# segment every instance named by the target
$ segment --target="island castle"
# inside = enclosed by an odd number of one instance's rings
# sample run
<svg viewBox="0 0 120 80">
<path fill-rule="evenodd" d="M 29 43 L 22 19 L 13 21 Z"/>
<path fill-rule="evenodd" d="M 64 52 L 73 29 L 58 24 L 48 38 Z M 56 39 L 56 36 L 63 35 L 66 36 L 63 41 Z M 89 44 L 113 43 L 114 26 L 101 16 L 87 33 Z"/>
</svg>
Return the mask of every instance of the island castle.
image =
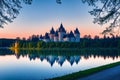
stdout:
<svg viewBox="0 0 120 80">
<path fill-rule="evenodd" d="M 74 34 L 73 31 L 68 32 L 70 33 L 66 32 L 66 31 L 62 24 L 61 24 L 59 28 L 55 31 L 53 27 L 52 28 L 50 31 L 50 33 L 47 33 L 47 31 L 43 37 L 41 34 L 39 40 L 46 42 L 80 42 L 80 33 L 77 27 L 74 31 Z"/>
</svg>

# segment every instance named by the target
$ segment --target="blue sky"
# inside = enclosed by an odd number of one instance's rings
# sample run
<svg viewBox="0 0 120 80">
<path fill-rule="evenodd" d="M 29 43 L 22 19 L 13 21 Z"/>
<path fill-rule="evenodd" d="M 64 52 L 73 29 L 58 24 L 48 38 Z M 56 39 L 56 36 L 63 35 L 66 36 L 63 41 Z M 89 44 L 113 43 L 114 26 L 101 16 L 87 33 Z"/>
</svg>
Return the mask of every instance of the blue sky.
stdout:
<svg viewBox="0 0 120 80">
<path fill-rule="evenodd" d="M 33 34 L 44 34 L 45 32 L 49 32 L 52 26 L 56 29 L 58 28 L 61 23 L 62 23 L 69 33 L 70 30 L 74 30 L 76 27 L 80 30 L 81 34 L 81 36 L 86 35 L 84 34 L 89 34 L 93 36 L 95 35 L 99 35 L 99 34 L 104 28 L 97 24 L 93 24 L 92 22 L 93 20 L 93 16 L 92 16 L 87 12 L 93 9 L 92 8 L 86 4 L 84 4 L 80 1 L 82 0 L 62 0 L 62 4 L 61 5 L 56 3 L 56 0 L 33 0 L 33 1 L 32 5 L 23 5 L 23 7 L 20 11 L 20 13 L 17 18 L 12 22 L 14 23 L 9 23 L 2 29 L 0 29 L 0 38 L 16 38 L 18 36 L 22 38 L 23 37 L 28 37 Z"/>
</svg>

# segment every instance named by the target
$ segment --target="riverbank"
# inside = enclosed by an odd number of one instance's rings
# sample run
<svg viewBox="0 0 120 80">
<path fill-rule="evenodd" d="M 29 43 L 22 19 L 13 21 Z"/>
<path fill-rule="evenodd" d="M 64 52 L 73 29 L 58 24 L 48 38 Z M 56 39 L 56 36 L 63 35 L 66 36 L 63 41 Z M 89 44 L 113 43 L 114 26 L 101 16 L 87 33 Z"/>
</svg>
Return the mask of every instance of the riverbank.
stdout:
<svg viewBox="0 0 120 80">
<path fill-rule="evenodd" d="M 79 80 L 94 80 L 92 79 L 97 80 L 120 80 L 120 66 L 115 66 L 115 67 L 108 69 L 102 71 L 92 75 L 82 78 L 78 79 Z"/>
<path fill-rule="evenodd" d="M 98 67 L 86 70 L 77 72 L 75 73 L 70 74 L 63 76 L 50 79 L 51 80 L 74 80 L 78 79 L 89 76 L 90 75 L 94 74 L 107 69 L 120 65 L 120 62 L 115 62 L 117 63 L 113 63 L 105 65 Z"/>
<path fill-rule="evenodd" d="M 112 50 L 110 49 L 115 50 L 119 50 L 119 48 L 18 48 L 10 47 L 7 49 L 15 50 L 13 49 L 24 50 Z"/>
</svg>

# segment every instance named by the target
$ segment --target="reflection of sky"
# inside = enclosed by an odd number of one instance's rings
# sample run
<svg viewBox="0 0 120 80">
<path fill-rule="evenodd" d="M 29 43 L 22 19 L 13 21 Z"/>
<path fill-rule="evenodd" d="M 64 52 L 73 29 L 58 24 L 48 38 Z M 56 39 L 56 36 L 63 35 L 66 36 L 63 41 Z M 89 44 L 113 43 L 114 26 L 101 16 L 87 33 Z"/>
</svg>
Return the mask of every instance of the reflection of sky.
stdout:
<svg viewBox="0 0 120 80">
<path fill-rule="evenodd" d="M 86 5 L 88 4 L 83 4 L 82 5 L 81 0 L 69 0 L 69 3 L 68 0 L 63 0 L 61 5 L 58 4 L 57 5 L 55 0 L 48 0 L 46 3 L 46 0 L 33 0 L 33 1 L 32 5 L 24 5 L 20 12 L 20 15 L 15 19 L 13 23 L 9 23 L 7 26 L 6 24 L 4 29 L 0 29 L 0 38 L 6 37 L 9 38 L 16 38 L 17 36 L 22 37 L 28 37 L 29 35 L 36 34 L 44 34 L 44 33 L 49 31 L 52 26 L 56 29 L 58 28 L 61 22 L 62 22 L 65 27 L 69 32 L 69 30 L 73 30 L 77 27 L 78 27 L 80 31 L 82 36 L 86 34 L 97 35 L 105 28 L 100 26 L 92 23 L 93 19 L 89 13 L 87 12 L 91 10 L 91 8 Z"/>
<path fill-rule="evenodd" d="M 105 64 L 111 63 L 113 62 L 120 61 L 120 57 L 116 59 L 113 60 L 112 58 L 108 58 L 104 59 L 103 57 L 98 57 L 100 58 L 96 57 L 97 58 L 92 57 L 88 59 L 83 59 L 85 58 L 81 57 L 80 62 L 77 64 L 75 63 L 71 66 L 69 62 L 66 59 L 65 62 L 64 62 L 62 67 L 56 62 L 54 63 L 52 67 L 51 66 L 46 60 L 43 60 L 42 63 L 39 59 L 31 60 L 31 62 L 28 58 L 24 57 L 25 58 L 21 57 L 18 59 L 17 60 L 15 56 L 4 56 L 0 57 L 0 63 L 1 61 L 0 66 L 1 66 L 0 69 L 0 79 L 9 79 L 7 78 L 12 79 L 38 79 L 42 78 L 41 79 L 53 77 L 59 76 L 70 73 L 78 71 L 83 70 L 94 67 L 99 66 Z"/>
</svg>

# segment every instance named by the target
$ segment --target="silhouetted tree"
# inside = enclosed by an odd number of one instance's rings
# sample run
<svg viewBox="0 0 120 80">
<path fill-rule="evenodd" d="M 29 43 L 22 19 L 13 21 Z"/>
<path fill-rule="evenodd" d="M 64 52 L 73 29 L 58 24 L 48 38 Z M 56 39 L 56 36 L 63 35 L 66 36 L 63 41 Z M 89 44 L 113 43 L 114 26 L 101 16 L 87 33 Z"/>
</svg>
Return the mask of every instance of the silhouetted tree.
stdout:
<svg viewBox="0 0 120 80">
<path fill-rule="evenodd" d="M 99 39 L 99 36 L 95 35 L 94 39 Z"/>
<path fill-rule="evenodd" d="M 21 40 L 20 37 L 16 37 L 16 40 L 19 41 Z"/>
<path fill-rule="evenodd" d="M 116 31 L 119 32 L 120 28 L 119 30 L 120 26 L 120 0 L 82 0 L 83 3 L 87 3 L 89 6 L 93 6 L 94 7 L 92 11 L 89 11 L 90 14 L 94 16 L 94 21 L 92 22 L 97 23 L 101 25 L 108 23 L 109 23 L 109 26 L 107 27 L 106 28 L 102 33 L 103 34 L 107 34 L 111 33 L 109 34 L 116 32 Z M 56 0 L 56 1 L 61 3 L 61 0 Z"/>
<path fill-rule="evenodd" d="M 91 39 L 91 35 L 84 35 L 83 39 L 84 38 L 87 39 Z"/>
<path fill-rule="evenodd" d="M 31 41 L 35 42 L 39 41 L 39 35 L 31 35 L 33 36 L 29 37 Z"/>
<path fill-rule="evenodd" d="M 27 4 L 31 4 L 31 1 L 33 0 L 0 0 L 0 27 L 3 27 L 3 25 L 9 23 L 7 22 L 12 22 L 14 18 L 15 19 L 19 13 L 19 11 L 22 7 L 21 4 L 23 3 Z"/>
<path fill-rule="evenodd" d="M 120 0 L 82 0 L 84 4 L 85 3 L 89 3 L 87 4 L 94 7 L 94 8 L 91 12 L 90 10 L 90 14 L 94 16 L 94 23 L 98 23 L 98 24 L 102 25 L 106 23 L 107 23 L 111 24 L 101 33 L 104 34 L 111 33 L 115 32 L 116 28 L 119 28 L 120 28 Z M 116 29 L 118 30 L 120 29 Z"/>
</svg>

